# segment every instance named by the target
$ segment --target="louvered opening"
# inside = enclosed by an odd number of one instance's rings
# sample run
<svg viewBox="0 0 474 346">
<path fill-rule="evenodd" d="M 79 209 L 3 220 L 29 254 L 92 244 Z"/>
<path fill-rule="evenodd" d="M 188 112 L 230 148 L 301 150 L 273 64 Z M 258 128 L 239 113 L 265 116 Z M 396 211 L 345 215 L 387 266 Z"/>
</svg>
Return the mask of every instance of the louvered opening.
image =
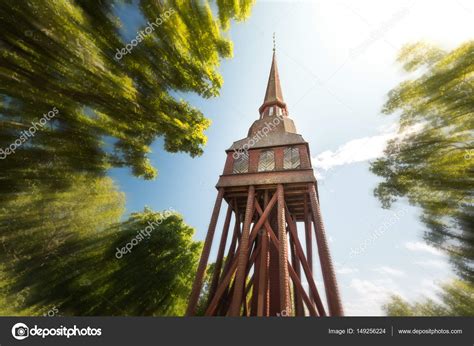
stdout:
<svg viewBox="0 0 474 346">
<path fill-rule="evenodd" d="M 299 148 L 295 147 L 288 147 L 284 149 L 284 169 L 296 169 L 300 168 L 300 161 Z"/>
<path fill-rule="evenodd" d="M 235 174 L 248 172 L 248 156 L 246 155 L 241 155 L 236 159 L 234 159 L 233 172 Z"/>
<path fill-rule="evenodd" d="M 271 150 L 261 151 L 259 162 L 258 169 L 259 172 L 266 171 L 271 171 L 275 169 L 275 167 L 274 152 Z"/>
</svg>

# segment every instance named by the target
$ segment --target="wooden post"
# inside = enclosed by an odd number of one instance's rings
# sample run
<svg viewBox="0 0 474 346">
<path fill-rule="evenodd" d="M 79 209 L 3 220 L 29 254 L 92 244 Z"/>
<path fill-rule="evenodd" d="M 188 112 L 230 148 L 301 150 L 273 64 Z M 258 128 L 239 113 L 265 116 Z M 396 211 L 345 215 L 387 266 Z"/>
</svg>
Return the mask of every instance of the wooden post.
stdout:
<svg viewBox="0 0 474 346">
<path fill-rule="evenodd" d="M 305 273 L 311 294 L 315 298 L 315 302 L 319 312 L 320 316 L 325 316 L 325 310 L 316 287 L 313 276 L 303 252 L 303 249 L 300 242 L 298 237 L 296 228 L 293 223 L 289 223 L 289 229 L 291 234 L 295 245 L 296 254 L 299 258 L 301 264 Z M 286 205 L 286 214 L 288 219 L 292 218 L 291 217 L 289 211 Z"/>
<path fill-rule="evenodd" d="M 212 215 L 204 245 L 196 275 L 193 285 L 186 313 L 187 316 L 193 316 L 195 313 L 195 309 L 198 302 L 199 297 L 200 293 L 202 287 L 203 279 L 206 269 L 211 248 L 216 226 L 224 193 L 224 189 L 220 188 L 218 191 L 218 195 L 216 199 Z"/>
<path fill-rule="evenodd" d="M 241 220 L 240 215 L 236 207 L 235 212 L 235 222 L 233 234 L 231 243 L 228 252 L 223 271 L 221 277 L 224 277 L 229 269 L 231 263 L 235 254 L 237 243 L 241 229 Z M 236 202 L 234 202 L 234 205 L 236 205 Z M 219 282 L 221 281 L 220 279 Z"/>
<path fill-rule="evenodd" d="M 314 183 L 308 185 L 313 219 L 315 229 L 316 239 L 323 277 L 329 309 L 330 316 L 343 316 L 343 310 L 338 287 L 334 269 L 330 255 L 323 222 L 322 220 L 320 208 Z"/>
<path fill-rule="evenodd" d="M 279 261 L 280 283 L 280 314 L 283 316 L 291 316 L 291 305 L 289 288 L 288 257 L 288 248 L 286 232 L 285 205 L 283 184 L 278 184 L 277 188 L 278 204 L 278 209 L 277 216 L 278 220 L 279 242 Z"/>
<path fill-rule="evenodd" d="M 293 235 L 290 230 L 290 246 L 292 261 L 292 265 L 295 270 L 297 276 L 301 278 L 301 274 L 299 257 L 297 253 L 295 242 Z M 303 303 L 301 296 L 297 290 L 296 283 L 293 283 L 294 304 L 295 308 L 295 316 L 304 316 L 304 312 Z M 287 218 L 289 223 L 290 221 L 296 229 L 296 222 L 292 221 L 291 216 Z"/>
<path fill-rule="evenodd" d="M 308 199 L 307 195 L 305 195 L 304 200 L 304 219 L 305 231 L 306 251 L 307 249 L 306 254 L 309 266 L 312 272 L 313 272 L 313 266 L 312 245 L 312 237 L 311 220 L 311 216 L 308 211 Z"/>
<path fill-rule="evenodd" d="M 239 316 L 242 302 L 243 290 L 244 290 L 246 269 L 248 258 L 247 259 L 248 253 L 249 241 L 250 225 L 252 220 L 254 209 L 255 190 L 254 186 L 249 186 L 244 223 L 240 244 L 238 256 L 237 271 L 235 281 L 235 287 L 232 301 L 229 313 L 230 316 Z"/>
<path fill-rule="evenodd" d="M 227 240 L 229 227 L 232 214 L 232 208 L 229 204 L 227 211 L 220 243 L 214 270 L 213 276 L 210 287 L 208 300 L 210 301 L 211 298 L 214 294 L 218 284 L 221 271 L 225 248 Z"/>
<path fill-rule="evenodd" d="M 257 295 L 257 316 L 266 316 L 266 311 L 265 307 L 267 301 L 268 289 L 268 263 L 269 259 L 268 246 L 268 235 L 262 227 L 259 231 L 261 235 L 261 240 L 262 244 L 260 256 L 259 283 Z M 265 190 L 264 199 L 264 209 L 266 209 L 268 202 L 268 190 Z"/>
</svg>

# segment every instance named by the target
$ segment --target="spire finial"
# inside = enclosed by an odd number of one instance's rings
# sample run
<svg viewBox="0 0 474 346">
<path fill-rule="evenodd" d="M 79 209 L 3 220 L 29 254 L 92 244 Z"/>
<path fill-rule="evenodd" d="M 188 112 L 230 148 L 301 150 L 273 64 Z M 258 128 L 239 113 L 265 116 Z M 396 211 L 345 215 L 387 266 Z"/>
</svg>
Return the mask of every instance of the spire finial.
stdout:
<svg viewBox="0 0 474 346">
<path fill-rule="evenodd" d="M 284 108 L 286 111 L 286 104 L 284 103 L 283 96 L 280 83 L 279 75 L 277 66 L 276 55 L 275 50 L 276 52 L 275 34 L 273 34 L 273 53 L 271 66 L 267 86 L 264 101 L 262 105 L 259 110 L 261 113 L 265 108 L 266 106 L 278 104 L 280 108 Z"/>
</svg>

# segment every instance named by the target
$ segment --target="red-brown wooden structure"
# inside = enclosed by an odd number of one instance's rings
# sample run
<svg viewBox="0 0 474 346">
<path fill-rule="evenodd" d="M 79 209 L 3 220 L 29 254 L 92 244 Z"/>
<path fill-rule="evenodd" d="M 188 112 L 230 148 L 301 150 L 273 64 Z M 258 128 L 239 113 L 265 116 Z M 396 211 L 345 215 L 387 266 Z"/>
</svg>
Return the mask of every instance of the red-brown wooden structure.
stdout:
<svg viewBox="0 0 474 346">
<path fill-rule="evenodd" d="M 283 99 L 274 49 L 270 74 L 263 104 L 259 109 L 260 117 L 251 125 L 247 137 L 234 143 L 228 150 L 224 170 L 217 183 L 218 193 L 188 305 L 187 316 L 195 315 L 199 300 L 203 299 L 201 291 L 222 202 L 228 203 L 217 255 L 213 277 L 208 288 L 208 299 L 203 303 L 206 316 L 343 316 L 343 311 L 320 209 L 317 182 L 312 169 L 308 143 L 297 133 L 293 120 L 289 119 L 287 106 Z M 315 241 L 326 295 L 327 305 L 323 303 L 314 279 L 313 266 L 313 245 Z M 298 224 L 304 232 L 305 248 L 299 239 Z M 229 233 L 232 219 L 234 228 Z"/>
</svg>

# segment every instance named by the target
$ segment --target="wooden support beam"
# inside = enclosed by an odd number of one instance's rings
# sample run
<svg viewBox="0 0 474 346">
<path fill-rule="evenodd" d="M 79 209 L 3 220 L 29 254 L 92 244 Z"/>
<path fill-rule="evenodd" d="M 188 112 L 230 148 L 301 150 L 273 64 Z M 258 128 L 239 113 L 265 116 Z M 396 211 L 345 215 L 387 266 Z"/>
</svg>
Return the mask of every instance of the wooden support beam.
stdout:
<svg viewBox="0 0 474 346">
<path fill-rule="evenodd" d="M 259 283 L 257 295 L 257 316 L 267 316 L 266 306 L 267 302 L 269 284 L 268 283 L 269 250 L 268 243 L 269 243 L 268 234 L 261 229 L 258 230 L 260 235 L 261 241 L 260 265 L 258 278 Z M 264 199 L 264 207 L 266 211 L 269 203 L 268 200 L 268 190 L 265 190 Z"/>
<path fill-rule="evenodd" d="M 313 272 L 313 265 L 312 244 L 312 238 L 311 219 L 311 215 L 309 214 L 308 207 L 308 198 L 306 194 L 305 193 L 304 202 L 304 216 L 305 234 L 306 250 L 306 254 L 308 262 L 311 272 Z"/>
<path fill-rule="evenodd" d="M 258 293 L 260 284 L 259 280 L 260 276 L 259 274 L 260 270 L 261 254 L 262 240 L 261 231 L 257 229 L 258 235 L 255 240 L 255 246 L 257 246 L 260 251 L 256 258 L 253 276 L 252 275 L 253 287 L 252 294 L 250 298 L 250 305 L 251 307 L 249 311 L 249 316 L 257 316 Z"/>
<path fill-rule="evenodd" d="M 316 287 L 313 276 L 306 259 L 304 255 L 303 250 L 298 238 L 297 231 L 293 223 L 289 224 L 289 229 L 293 238 L 295 245 L 296 252 L 299 258 L 307 279 L 312 294 L 315 298 L 316 305 L 320 314 L 324 316 L 325 314 L 324 307 Z M 291 218 L 287 207 L 285 210 L 287 218 Z"/>
<path fill-rule="evenodd" d="M 225 248 L 227 241 L 228 234 L 232 213 L 232 206 L 228 204 L 228 207 L 222 233 L 219 247 L 213 275 L 209 292 L 209 301 L 214 294 L 218 284 L 219 279 L 221 272 L 223 259 Z"/>
<path fill-rule="evenodd" d="M 260 248 L 254 244 L 253 244 L 249 247 L 253 249 L 251 251 L 249 248 L 249 253 L 251 253 L 247 268 L 245 275 L 245 278 L 247 278 L 251 269 L 254 264 L 256 264 L 257 259 L 260 254 Z M 248 316 L 249 310 L 250 312 L 248 304 L 246 304 L 249 291 L 255 278 L 255 273 L 254 273 L 250 281 L 247 285 L 244 292 L 243 299 L 243 305 L 244 309 L 243 316 Z M 235 283 L 235 279 L 232 288 L 228 291 L 232 294 L 227 295 L 232 298 L 234 289 Z M 253 239 L 255 238 L 250 238 Z"/>
<path fill-rule="evenodd" d="M 335 273 L 330 254 L 323 223 L 316 190 L 314 182 L 308 185 L 311 207 L 311 211 L 315 228 L 316 240 L 321 266 L 328 304 L 330 316 L 342 316 L 344 315 L 336 278 Z"/>
<path fill-rule="evenodd" d="M 247 268 L 245 275 L 246 279 L 247 278 L 252 267 L 256 262 L 257 259 L 260 254 L 260 248 L 256 246 L 255 247 L 253 241 L 256 237 L 255 234 L 256 234 L 254 230 L 252 230 L 250 240 L 251 246 L 250 244 L 249 251 L 247 252 L 251 253 Z M 223 294 L 223 299 L 230 299 L 233 295 L 234 288 L 235 284 L 235 279 L 232 285 L 233 286 L 229 289 L 229 293 L 225 298 Z M 246 287 L 245 296 L 249 293 Z M 252 280 L 254 280 L 255 272 L 253 276 L 252 275 Z M 222 315 L 226 315 L 228 311 L 227 311 Z M 229 304 L 226 304 L 229 306 L 231 302 L 229 300 Z M 237 263 L 237 259 L 235 259 L 235 263 Z M 245 302 L 246 298 L 244 298 Z M 219 302 L 218 307 L 220 304 Z"/>
<path fill-rule="evenodd" d="M 236 248 L 238 239 L 241 232 L 240 226 L 241 222 L 240 214 L 236 209 L 235 211 L 235 221 L 232 239 L 228 252 L 225 263 L 221 278 L 225 276 L 227 273 L 230 267 L 230 265 L 235 255 Z M 235 202 L 234 200 L 234 204 L 235 206 Z"/>
<path fill-rule="evenodd" d="M 245 275 L 248 258 L 249 237 L 250 231 L 250 225 L 252 221 L 254 211 L 255 191 L 254 186 L 249 186 L 246 211 L 240 245 L 240 252 L 237 254 L 238 258 L 237 271 L 235 281 L 235 288 L 230 309 L 230 316 L 239 316 L 245 282 Z"/>
<path fill-rule="evenodd" d="M 277 214 L 279 237 L 280 242 L 279 253 L 280 284 L 280 306 L 281 314 L 285 313 L 286 316 L 291 316 L 291 312 L 292 308 L 290 298 L 288 266 L 288 247 L 286 233 L 285 205 L 284 196 L 284 190 L 282 184 L 278 184 L 277 188 L 278 204 L 277 208 L 278 208 Z"/>
<path fill-rule="evenodd" d="M 258 229 L 257 230 L 257 231 L 260 230 L 263 225 L 268 219 L 268 217 L 273 207 L 277 201 L 277 193 L 275 193 L 270 200 L 263 213 L 258 220 L 254 228 Z M 255 200 L 255 204 L 259 203 L 257 202 L 259 201 Z"/>
<path fill-rule="evenodd" d="M 297 276 L 301 278 L 301 272 L 300 267 L 299 258 L 296 252 L 296 246 L 291 231 L 290 234 L 290 246 L 292 261 L 292 265 L 294 268 Z M 303 303 L 301 296 L 297 290 L 295 282 L 293 284 L 293 289 L 295 312 L 295 316 L 304 316 L 304 312 Z M 296 224 L 291 218 L 287 218 L 291 223 Z"/>
<path fill-rule="evenodd" d="M 206 270 L 213 239 L 218 218 L 224 194 L 224 188 L 220 188 L 218 191 L 218 195 L 216 199 L 211 219 L 205 241 L 199 264 L 189 300 L 187 309 L 186 314 L 188 316 L 194 316 L 196 307 L 199 298 L 204 276 Z"/>
<path fill-rule="evenodd" d="M 306 252 L 307 260 L 311 271 L 314 276 L 313 265 L 313 248 L 312 225 L 312 217 L 309 212 L 309 207 L 308 209 L 309 199 L 306 193 L 304 199 L 304 213 L 303 220 L 305 228 L 305 234 Z M 310 295 L 313 302 L 315 302 L 315 296 L 311 293 Z"/>
</svg>

